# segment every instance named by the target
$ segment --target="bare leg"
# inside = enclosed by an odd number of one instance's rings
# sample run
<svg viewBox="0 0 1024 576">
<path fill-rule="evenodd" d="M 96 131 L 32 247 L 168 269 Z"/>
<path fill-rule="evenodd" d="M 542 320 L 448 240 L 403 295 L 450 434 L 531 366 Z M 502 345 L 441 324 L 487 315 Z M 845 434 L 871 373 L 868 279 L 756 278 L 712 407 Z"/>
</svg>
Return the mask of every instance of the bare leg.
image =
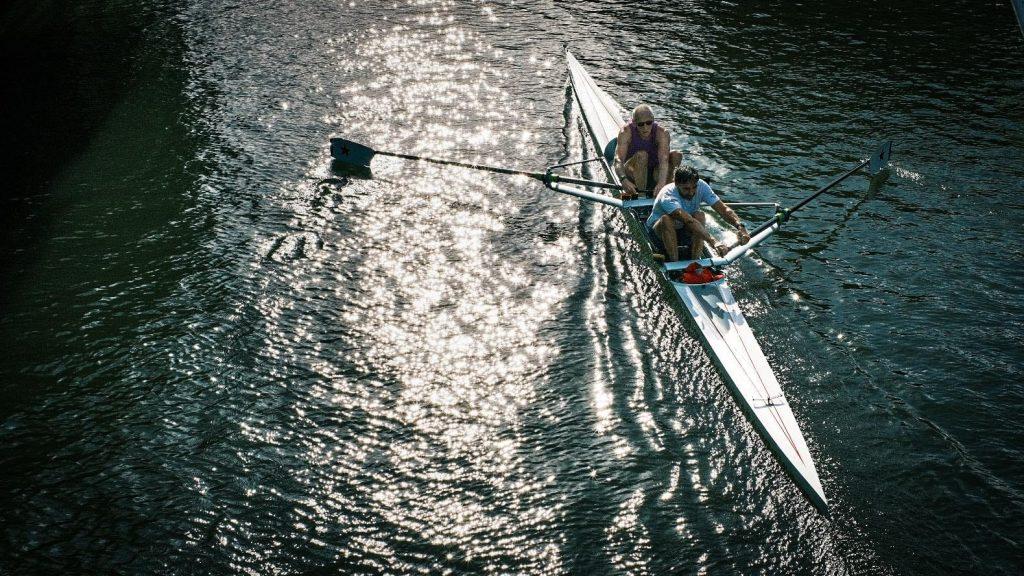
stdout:
<svg viewBox="0 0 1024 576">
<path fill-rule="evenodd" d="M 672 150 L 669 155 L 669 160 L 668 181 L 671 183 L 674 179 L 674 173 L 676 169 L 681 165 L 682 158 L 683 156 L 681 152 L 674 150 Z"/>
<path fill-rule="evenodd" d="M 647 176 L 648 154 L 644 151 L 638 151 L 634 156 L 629 159 L 624 165 L 625 170 L 627 175 L 631 177 L 638 191 L 645 190 L 648 188 Z"/>
<path fill-rule="evenodd" d="M 700 235 L 688 230 L 691 235 L 691 246 L 692 246 L 690 259 L 696 260 L 701 257 L 704 245 L 704 242 Z M 700 222 L 703 227 L 706 223 L 706 216 L 704 212 L 699 210 L 693 217 Z"/>
<path fill-rule="evenodd" d="M 670 216 L 666 215 L 660 218 L 655 224 L 653 228 L 654 232 L 658 235 L 665 247 L 667 252 L 666 257 L 667 261 L 673 262 L 679 260 L 678 247 L 678 237 L 675 228 L 675 224 Z"/>
</svg>

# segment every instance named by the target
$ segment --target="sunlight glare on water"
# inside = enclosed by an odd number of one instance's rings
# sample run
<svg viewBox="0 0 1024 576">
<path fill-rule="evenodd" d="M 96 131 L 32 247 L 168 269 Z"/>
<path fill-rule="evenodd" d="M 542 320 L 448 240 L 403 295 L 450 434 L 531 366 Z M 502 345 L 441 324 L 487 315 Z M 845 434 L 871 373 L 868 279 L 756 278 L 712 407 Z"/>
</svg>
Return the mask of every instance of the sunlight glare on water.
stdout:
<svg viewBox="0 0 1024 576">
<path fill-rule="evenodd" d="M 361 280 L 359 307 L 345 311 L 345 324 L 367 327 L 357 340 L 348 342 L 356 364 L 387 375 L 386 394 L 388 444 L 373 443 L 346 453 L 349 466 L 378 472 L 355 482 L 370 489 L 371 501 L 386 521 L 418 532 L 434 546 L 459 548 L 468 560 L 530 551 L 539 566 L 556 567 L 558 557 L 550 543 L 509 540 L 504 536 L 529 525 L 543 525 L 559 513 L 558 507 L 532 504 L 552 478 L 524 476 L 520 413 L 534 399 L 539 370 L 549 362 L 552 350 L 536 333 L 566 295 L 566 286 L 526 280 L 528 272 L 491 247 L 516 205 L 508 200 L 509 180 L 480 173 L 385 160 L 375 163 L 376 199 L 359 219 L 351 222 L 350 238 L 365 244 L 341 252 L 359 255 L 358 261 L 334 264 L 351 268 L 351 277 Z M 328 120 L 377 147 L 500 163 L 500 137 L 528 141 L 533 134 L 521 128 L 529 118 L 510 106 L 492 73 L 474 59 L 466 44 L 480 46 L 480 39 L 460 28 L 443 29 L 438 37 L 397 27 L 358 47 L 356 58 L 338 64 L 363 68 L 355 72 L 387 80 L 387 87 L 370 82 L 365 95 L 358 90 L 346 90 L 344 110 Z M 328 373 L 321 376 L 332 383 L 336 399 L 351 398 L 358 383 Z M 558 245 L 545 247 L 532 257 L 553 263 L 564 259 Z M 500 515 L 480 502 L 485 495 L 509 503 Z M 372 414 L 380 410 L 369 404 L 361 408 Z"/>
<path fill-rule="evenodd" d="M 339 3 L 128 0 L 47 11 L 13 0 L 5 36 L 13 140 L 21 147 L 1 209 L 11 261 L 3 295 L 0 422 L 5 510 L 0 573 L 415 574 L 1020 574 L 1021 508 L 1021 295 L 1022 37 L 1006 2 L 911 3 L 670 3 L 425 0 Z M 682 307 L 619 211 L 552 192 L 535 180 L 376 155 L 370 173 L 331 163 L 328 138 L 339 135 L 376 149 L 534 170 L 595 156 L 565 72 L 565 46 L 625 109 L 648 102 L 679 148 L 726 200 L 794 203 L 861 159 L 883 137 L 897 140 L 894 161 L 879 179 L 852 178 L 812 203 L 766 243 L 728 268 L 729 283 L 798 420 L 832 507 L 829 517 L 815 511 L 736 402 Z M 603 167 L 593 162 L 565 168 L 565 175 L 603 179 Z M 771 208 L 740 208 L 749 226 L 769 216 Z M 732 242 L 733 230 L 716 225 L 712 230 Z"/>
</svg>

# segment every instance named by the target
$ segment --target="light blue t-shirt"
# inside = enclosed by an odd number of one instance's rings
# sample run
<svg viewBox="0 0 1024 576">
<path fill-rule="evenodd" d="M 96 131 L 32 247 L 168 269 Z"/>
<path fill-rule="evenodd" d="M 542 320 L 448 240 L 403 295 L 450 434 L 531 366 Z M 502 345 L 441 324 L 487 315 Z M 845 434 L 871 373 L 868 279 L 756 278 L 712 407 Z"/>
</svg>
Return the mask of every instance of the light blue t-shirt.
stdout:
<svg viewBox="0 0 1024 576">
<path fill-rule="evenodd" d="M 720 201 L 710 186 L 703 179 L 699 179 L 694 196 L 689 200 L 684 199 L 674 183 L 666 185 L 660 190 L 655 199 L 652 212 L 646 222 L 646 227 L 650 230 L 661 217 L 680 209 L 691 215 L 695 214 L 700 210 L 701 204 L 713 205 Z M 683 224 L 677 222 L 675 226 L 680 228 Z"/>
</svg>

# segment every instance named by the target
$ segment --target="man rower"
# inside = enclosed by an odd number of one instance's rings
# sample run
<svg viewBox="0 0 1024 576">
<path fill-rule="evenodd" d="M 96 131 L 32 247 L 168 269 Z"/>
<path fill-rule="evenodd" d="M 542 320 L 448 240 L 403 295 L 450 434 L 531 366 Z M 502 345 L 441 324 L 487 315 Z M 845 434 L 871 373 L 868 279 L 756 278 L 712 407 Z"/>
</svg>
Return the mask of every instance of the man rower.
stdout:
<svg viewBox="0 0 1024 576">
<path fill-rule="evenodd" d="M 622 199 L 632 199 L 637 197 L 637 190 L 659 190 L 669 183 L 669 177 L 681 162 L 682 156 L 680 152 L 670 150 L 670 138 L 669 131 L 655 122 L 653 112 L 647 104 L 641 104 L 633 110 L 631 122 L 622 127 L 618 135 L 614 163 L 614 169 L 624 187 Z"/>
<path fill-rule="evenodd" d="M 661 188 L 655 199 L 652 212 L 646 222 L 646 228 L 655 250 L 665 254 L 669 262 L 679 260 L 679 240 L 682 235 L 689 235 L 690 247 L 689 259 L 695 260 L 700 259 L 705 241 L 711 244 L 719 255 L 723 256 L 729 251 L 729 247 L 716 241 L 705 229 L 706 214 L 700 209 L 702 203 L 709 205 L 726 221 L 736 228 L 741 244 L 746 244 L 750 237 L 743 224 L 733 210 L 717 197 L 709 184 L 700 178 L 697 170 L 691 166 L 681 166 L 674 171 L 674 183 Z"/>
</svg>

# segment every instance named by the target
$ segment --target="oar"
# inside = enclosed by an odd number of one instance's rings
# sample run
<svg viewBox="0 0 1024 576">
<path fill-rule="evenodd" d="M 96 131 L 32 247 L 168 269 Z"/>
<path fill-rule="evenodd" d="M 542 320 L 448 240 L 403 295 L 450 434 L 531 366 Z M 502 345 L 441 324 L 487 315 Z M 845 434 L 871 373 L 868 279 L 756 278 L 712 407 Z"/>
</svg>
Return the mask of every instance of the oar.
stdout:
<svg viewBox="0 0 1024 576">
<path fill-rule="evenodd" d="M 540 181 L 547 185 L 558 183 L 572 184 L 618 190 L 623 190 L 622 186 L 610 183 L 581 179 L 562 177 L 556 174 L 525 171 L 488 165 L 470 163 L 378 150 L 369 147 L 346 139 L 336 137 L 330 139 L 332 157 L 340 161 L 364 168 L 368 168 L 370 162 L 375 155 L 389 156 L 411 160 L 419 160 L 444 165 L 448 165 L 505 174 L 526 176 Z M 638 190 L 638 192 L 651 192 Z"/>
<path fill-rule="evenodd" d="M 874 155 L 838 177 L 812 194 L 791 207 L 780 210 L 771 218 L 749 233 L 750 239 L 747 243 L 733 246 L 725 256 L 699 259 L 698 263 L 703 266 L 726 266 L 742 256 L 771 236 L 795 212 L 823 193 L 863 168 L 869 165 L 869 171 L 874 175 L 889 161 L 892 151 L 892 141 L 885 141 L 879 148 Z M 683 269 L 688 262 L 671 262 L 664 265 L 665 269 L 670 271 Z"/>
<path fill-rule="evenodd" d="M 778 211 L 774 217 L 765 222 L 750 233 L 751 237 L 777 223 L 781 225 L 789 219 L 793 213 L 800 209 L 819 196 L 866 166 L 869 166 L 869 172 L 873 175 L 879 171 L 890 159 L 892 151 L 892 140 L 882 143 L 878 150 L 872 156 L 833 180 L 793 206 Z"/>
</svg>

